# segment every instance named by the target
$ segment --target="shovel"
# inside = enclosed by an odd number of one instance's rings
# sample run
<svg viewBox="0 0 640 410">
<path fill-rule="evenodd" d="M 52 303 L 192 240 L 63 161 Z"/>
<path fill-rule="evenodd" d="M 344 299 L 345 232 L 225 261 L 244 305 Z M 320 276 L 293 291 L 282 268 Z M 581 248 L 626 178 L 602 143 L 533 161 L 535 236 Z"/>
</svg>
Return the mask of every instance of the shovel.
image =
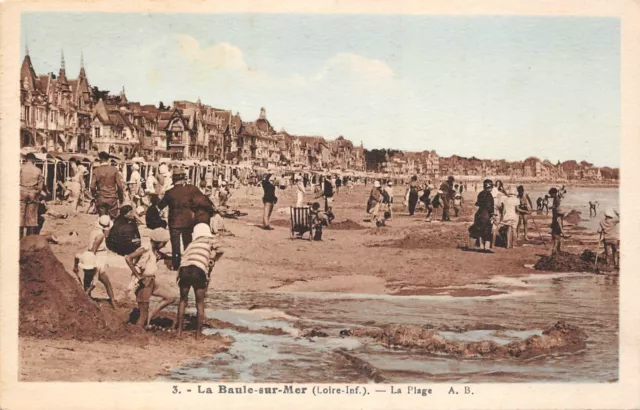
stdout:
<svg viewBox="0 0 640 410">
<path fill-rule="evenodd" d="M 595 262 L 594 268 L 596 272 L 599 272 L 597 265 L 598 264 L 598 260 L 600 245 L 602 241 L 602 232 L 599 236 L 599 239 L 596 251 Z"/>
<path fill-rule="evenodd" d="M 533 221 L 534 226 L 536 230 L 537 231 L 545 249 L 546 250 L 547 248 L 546 243 L 543 238 L 538 228 L 534 218 L 530 218 L 531 221 Z"/>
</svg>

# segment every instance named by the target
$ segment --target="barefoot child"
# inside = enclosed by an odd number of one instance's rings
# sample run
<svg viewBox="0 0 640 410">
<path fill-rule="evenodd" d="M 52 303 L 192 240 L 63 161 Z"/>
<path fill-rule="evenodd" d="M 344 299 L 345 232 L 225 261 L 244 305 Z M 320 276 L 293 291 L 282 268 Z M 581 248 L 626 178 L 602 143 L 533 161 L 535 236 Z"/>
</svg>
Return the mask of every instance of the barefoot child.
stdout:
<svg viewBox="0 0 640 410">
<path fill-rule="evenodd" d="M 221 245 L 212 234 L 209 225 L 201 223 L 195 226 L 193 232 L 193 241 L 189 244 L 182 257 L 177 280 L 180 291 L 180 300 L 178 310 L 177 327 L 177 336 L 181 338 L 184 315 L 190 289 L 194 289 L 197 313 L 197 321 L 196 340 L 200 336 L 204 319 L 204 301 L 209 284 L 211 272 L 217 260 L 224 254 Z"/>
<path fill-rule="evenodd" d="M 151 319 L 164 308 L 172 304 L 177 302 L 177 297 L 174 296 L 172 291 L 158 282 L 155 275 L 158 268 L 157 264 L 160 254 L 158 250 L 162 248 L 169 241 L 168 237 L 165 243 L 151 241 L 151 249 L 145 251 L 138 261 L 136 267 L 140 273 L 140 277 L 132 275 L 132 280 L 129 289 L 135 293 L 136 299 L 140 312 L 139 324 L 143 327 L 148 328 L 150 324 Z M 149 313 L 150 299 L 152 295 L 161 298 L 160 302 L 151 313 Z"/>
</svg>

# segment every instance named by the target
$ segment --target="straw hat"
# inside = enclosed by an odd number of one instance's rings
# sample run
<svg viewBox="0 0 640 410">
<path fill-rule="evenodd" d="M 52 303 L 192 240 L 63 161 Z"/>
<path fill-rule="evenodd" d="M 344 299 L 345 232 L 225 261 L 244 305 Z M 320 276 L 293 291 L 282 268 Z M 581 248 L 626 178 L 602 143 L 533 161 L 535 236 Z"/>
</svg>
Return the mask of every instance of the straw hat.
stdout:
<svg viewBox="0 0 640 410">
<path fill-rule="evenodd" d="M 109 215 L 103 215 L 99 217 L 97 222 L 96 223 L 96 227 L 97 227 L 104 230 L 110 229 L 113 225 L 113 223 Z"/>
<path fill-rule="evenodd" d="M 375 181 L 374 182 L 374 187 L 379 187 L 381 186 L 379 181 L 377 180 Z"/>
<path fill-rule="evenodd" d="M 175 180 L 184 179 L 186 176 L 185 172 L 183 169 L 179 168 L 174 168 L 172 175 L 172 178 Z"/>
<path fill-rule="evenodd" d="M 201 237 L 210 237 L 214 236 L 212 235 L 210 226 L 205 223 L 200 223 L 196 225 L 195 226 L 193 232 L 193 239 L 197 239 Z"/>
<path fill-rule="evenodd" d="M 613 218 L 615 216 L 615 212 L 612 208 L 608 208 L 604 213 L 605 217 L 608 217 Z"/>
</svg>

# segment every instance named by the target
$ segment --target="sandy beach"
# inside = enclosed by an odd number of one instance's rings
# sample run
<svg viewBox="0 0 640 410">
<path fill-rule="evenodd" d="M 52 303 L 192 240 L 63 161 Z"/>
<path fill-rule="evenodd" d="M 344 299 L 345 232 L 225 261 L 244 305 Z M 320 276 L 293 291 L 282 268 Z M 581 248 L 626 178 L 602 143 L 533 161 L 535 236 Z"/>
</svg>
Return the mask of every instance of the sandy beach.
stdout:
<svg viewBox="0 0 640 410">
<path fill-rule="evenodd" d="M 403 185 L 395 188 L 394 218 L 386 227 L 376 228 L 366 221 L 364 209 L 370 187 L 358 186 L 349 194 L 343 190 L 335 197 L 334 210 L 336 221 L 325 229 L 322 242 L 290 239 L 289 207 L 296 202 L 291 188 L 278 193 L 279 200 L 272 217 L 273 232 L 261 229 L 261 190 L 255 188 L 253 196 L 242 186 L 230 200 L 230 207 L 249 214 L 237 219 L 225 219 L 226 228 L 234 235 L 221 238 L 227 251 L 213 271 L 210 289 L 215 291 L 296 293 L 301 292 L 334 292 L 348 294 L 393 295 L 448 295 L 452 297 L 489 296 L 501 293 L 494 290 L 464 288 L 469 284 L 480 283 L 499 275 L 503 277 L 537 273 L 525 265 L 534 265 L 541 257 L 550 253 L 549 236 L 549 216 L 533 215 L 538 231 L 530 222 L 528 243 L 519 239 L 516 249 L 495 248 L 491 254 L 467 250 L 467 230 L 473 218 L 476 192 L 465 191 L 462 214 L 448 223 L 439 222 L 440 209 L 432 222 L 426 222 L 423 209 L 410 217 L 402 203 Z M 32 381 L 59 380 L 103 381 L 110 380 L 152 380 L 170 368 L 195 358 L 210 356 L 229 347 L 234 342 L 228 337 L 219 335 L 205 338 L 205 342 L 196 342 L 188 330 L 186 339 L 179 342 L 171 332 L 145 332 L 130 325 L 130 334 L 113 341 L 96 337 L 87 341 L 72 338 L 20 336 L 20 379 Z M 96 216 L 80 213 L 65 219 L 48 219 L 41 235 L 55 234 L 59 239 L 77 231 L 79 239 L 49 246 L 71 276 L 74 255 L 86 247 L 85 241 Z M 124 320 L 135 304 L 125 293 L 131 276 L 123 260 L 113 255 L 108 272 L 118 301 L 118 313 Z M 565 250 L 578 253 L 585 249 L 595 250 L 597 234 L 567 224 L 571 239 L 565 243 Z M 165 269 L 156 274 L 159 280 L 178 294 L 174 272 Z M 232 328 L 232 324 L 209 319 L 207 324 L 213 328 Z M 107 296 L 99 284 L 92 295 L 100 300 Z M 173 312 L 161 312 L 158 316 L 173 319 Z M 101 301 L 101 309 L 109 309 L 107 302 Z M 63 375 L 58 370 L 64 368 L 71 369 Z M 311 201 L 313 196 L 309 193 L 304 200 Z M 141 226 L 141 232 L 145 237 L 147 230 Z M 61 212 L 64 206 L 52 207 Z"/>
</svg>

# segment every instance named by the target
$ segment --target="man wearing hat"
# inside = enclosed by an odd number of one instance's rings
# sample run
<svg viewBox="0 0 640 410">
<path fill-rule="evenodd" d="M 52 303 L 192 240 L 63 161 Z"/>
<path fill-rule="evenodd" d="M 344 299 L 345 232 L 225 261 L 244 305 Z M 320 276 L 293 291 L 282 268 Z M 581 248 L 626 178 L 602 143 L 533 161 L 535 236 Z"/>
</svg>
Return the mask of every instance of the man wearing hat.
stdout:
<svg viewBox="0 0 640 410">
<path fill-rule="evenodd" d="M 168 222 L 172 251 L 172 262 L 174 270 L 177 270 L 180 265 L 181 256 L 180 237 L 185 250 L 191 241 L 194 219 L 193 214 L 197 197 L 204 196 L 196 186 L 186 184 L 186 174 L 184 170 L 180 168 L 175 168 L 172 175 L 173 182 L 174 186 L 166 192 L 164 196 L 158 205 L 158 209 L 163 209 L 168 206 L 169 211 L 168 216 Z"/>
<path fill-rule="evenodd" d="M 609 247 L 610 248 L 615 269 L 619 269 L 619 250 L 620 242 L 618 228 L 619 222 L 620 224 L 619 213 L 615 210 L 610 208 L 604 212 L 605 219 L 600 222 L 598 232 L 600 235 L 600 240 L 603 241 L 605 254 L 605 260 L 608 264 Z"/>
<path fill-rule="evenodd" d="M 141 176 L 139 171 L 140 167 L 136 162 L 132 166 L 132 171 L 128 183 L 131 199 L 134 204 L 139 205 L 140 201 L 139 202 L 140 197 L 139 197 L 141 190 Z"/>
<path fill-rule="evenodd" d="M 23 227 L 26 231 L 26 235 L 34 235 L 38 226 L 38 208 L 40 200 L 40 194 L 43 188 L 43 179 L 41 170 L 35 165 L 36 157 L 33 153 L 26 154 L 26 161 L 21 165 L 20 172 L 20 238 L 23 238 Z"/>
<path fill-rule="evenodd" d="M 90 187 L 91 192 L 96 200 L 96 206 L 100 215 L 108 214 L 113 220 L 118 216 L 119 204 L 123 202 L 124 198 L 124 186 L 122 176 L 117 167 L 109 164 L 109 154 L 103 151 L 99 153 L 99 157 L 101 165 L 94 169 Z"/>
</svg>

